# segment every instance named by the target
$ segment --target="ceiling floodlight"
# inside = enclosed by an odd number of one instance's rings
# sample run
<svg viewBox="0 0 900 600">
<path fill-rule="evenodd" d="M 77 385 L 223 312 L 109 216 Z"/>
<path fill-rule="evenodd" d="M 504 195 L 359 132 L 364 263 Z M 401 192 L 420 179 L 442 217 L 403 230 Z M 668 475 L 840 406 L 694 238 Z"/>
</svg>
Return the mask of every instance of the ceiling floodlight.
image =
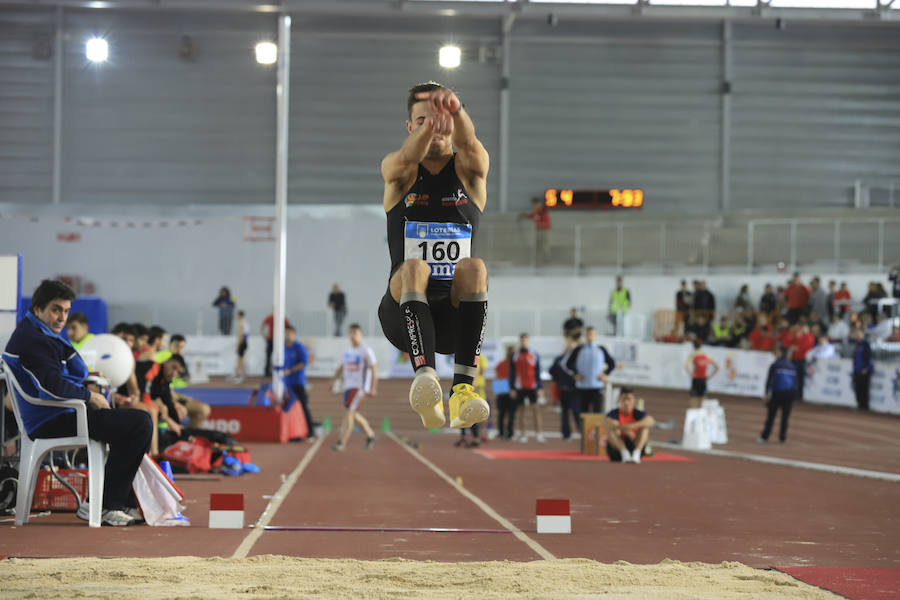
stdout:
<svg viewBox="0 0 900 600">
<path fill-rule="evenodd" d="M 439 65 L 444 68 L 456 68 L 460 66 L 461 62 L 461 49 L 457 46 L 447 45 L 440 48 L 439 55 Z"/>
<path fill-rule="evenodd" d="M 261 64 L 274 64 L 277 60 L 278 49 L 276 44 L 271 42 L 261 42 L 256 44 L 255 49 L 255 54 L 257 62 Z"/>
<path fill-rule="evenodd" d="M 101 38 L 91 38 L 86 43 L 85 49 L 87 59 L 93 62 L 105 62 L 108 58 L 108 45 L 107 41 Z"/>
</svg>

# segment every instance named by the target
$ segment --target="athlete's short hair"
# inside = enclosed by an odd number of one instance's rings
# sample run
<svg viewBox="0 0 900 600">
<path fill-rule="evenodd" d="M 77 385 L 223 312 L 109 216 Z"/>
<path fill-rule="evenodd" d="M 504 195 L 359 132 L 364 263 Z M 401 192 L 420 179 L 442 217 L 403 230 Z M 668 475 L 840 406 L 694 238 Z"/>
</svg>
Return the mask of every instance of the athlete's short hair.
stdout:
<svg viewBox="0 0 900 600">
<path fill-rule="evenodd" d="M 71 301 L 75 299 L 76 295 L 74 290 L 68 285 L 58 280 L 52 280 L 46 279 L 41 282 L 32 295 L 30 310 L 33 312 L 36 307 L 39 310 L 44 310 L 51 301 L 58 299 Z"/>
<path fill-rule="evenodd" d="M 172 354 L 170 358 L 166 362 L 175 362 L 184 370 L 188 369 L 186 363 L 182 355 L 178 354 Z"/>
<path fill-rule="evenodd" d="M 135 335 L 135 332 L 133 326 L 129 324 L 124 322 L 120 322 L 115 325 L 110 332 L 115 335 L 125 334 L 126 335 Z"/>
<path fill-rule="evenodd" d="M 89 325 L 87 315 L 82 312 L 74 312 L 69 315 L 67 322 L 67 324 L 75 323 L 79 323 L 87 326 Z"/>
<path fill-rule="evenodd" d="M 450 89 L 434 81 L 429 81 L 415 85 L 409 89 L 407 105 L 408 109 L 408 115 L 411 119 L 412 108 L 416 103 L 421 101 L 416 98 L 417 93 L 428 92 L 440 89 Z"/>
<path fill-rule="evenodd" d="M 697 349 L 701 348 L 703 341 L 699 338 L 695 338 L 693 342 L 693 345 L 695 349 Z"/>
<path fill-rule="evenodd" d="M 620 397 L 625 395 L 628 394 L 634 394 L 634 391 L 632 387 L 625 386 L 620 389 Z"/>
<path fill-rule="evenodd" d="M 284 331 L 288 331 L 288 330 L 296 332 L 295 328 L 291 325 L 285 325 L 284 329 L 286 330 Z"/>
<path fill-rule="evenodd" d="M 184 335 L 177 333 L 170 336 L 169 342 L 170 344 L 174 342 L 186 342 L 186 339 Z"/>
<path fill-rule="evenodd" d="M 148 341 L 147 343 L 152 345 L 155 341 L 163 337 L 167 333 L 165 329 L 159 326 L 152 326 L 148 331 Z"/>
<path fill-rule="evenodd" d="M 358 330 L 362 333 L 362 328 L 360 324 L 358 323 L 351 323 L 348 329 L 351 330 Z"/>
</svg>

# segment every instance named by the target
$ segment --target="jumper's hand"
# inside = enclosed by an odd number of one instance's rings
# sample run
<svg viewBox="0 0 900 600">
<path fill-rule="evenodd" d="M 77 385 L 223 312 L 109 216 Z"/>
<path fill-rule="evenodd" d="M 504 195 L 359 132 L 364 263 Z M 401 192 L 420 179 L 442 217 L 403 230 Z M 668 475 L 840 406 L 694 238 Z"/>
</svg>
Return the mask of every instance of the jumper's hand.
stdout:
<svg viewBox="0 0 900 600">
<path fill-rule="evenodd" d="M 461 110 L 461 103 L 454 92 L 445 88 L 439 88 L 431 91 L 422 92 L 416 93 L 416 100 L 421 101 L 427 101 L 432 111 L 436 114 L 446 114 L 455 115 Z"/>
<path fill-rule="evenodd" d="M 452 117 L 446 113 L 440 114 L 434 113 L 425 118 L 424 126 L 432 133 L 438 135 L 448 135 L 452 133 L 453 129 L 453 124 Z"/>
</svg>

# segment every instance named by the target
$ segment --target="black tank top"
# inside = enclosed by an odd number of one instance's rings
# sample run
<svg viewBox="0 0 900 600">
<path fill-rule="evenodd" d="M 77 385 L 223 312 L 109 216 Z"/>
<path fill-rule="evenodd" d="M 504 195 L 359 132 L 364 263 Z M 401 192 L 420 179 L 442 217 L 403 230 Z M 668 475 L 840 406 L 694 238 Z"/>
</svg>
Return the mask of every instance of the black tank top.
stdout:
<svg viewBox="0 0 900 600">
<path fill-rule="evenodd" d="M 452 283 L 452 265 L 465 255 L 465 237 L 470 233 L 468 240 L 471 250 L 468 256 L 475 256 L 474 240 L 478 229 L 481 211 L 469 197 L 455 170 L 455 153 L 442 170 L 434 176 L 419 163 L 416 180 L 403 197 L 387 214 L 387 234 L 391 263 L 391 277 L 405 260 L 408 247 L 412 257 L 424 259 L 433 266 L 428 288 L 429 292 L 448 290 Z M 421 223 L 454 224 L 448 227 L 417 225 Z"/>
</svg>

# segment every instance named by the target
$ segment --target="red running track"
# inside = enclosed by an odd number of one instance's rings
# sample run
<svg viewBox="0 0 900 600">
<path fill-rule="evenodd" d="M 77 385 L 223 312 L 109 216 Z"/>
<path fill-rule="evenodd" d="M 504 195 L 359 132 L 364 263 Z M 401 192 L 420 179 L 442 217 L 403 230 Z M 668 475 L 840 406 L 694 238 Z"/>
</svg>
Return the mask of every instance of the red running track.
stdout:
<svg viewBox="0 0 900 600">
<path fill-rule="evenodd" d="M 431 434 L 408 426 L 403 433 L 420 446 L 418 452 L 449 477 L 447 482 L 417 459 L 408 447 L 381 434 L 373 451 L 362 450 L 362 436 L 354 435 L 346 452 L 330 451 L 333 435 L 318 447 L 311 444 L 250 444 L 254 461 L 262 467 L 263 473 L 213 481 L 178 481 L 186 493 L 193 527 L 169 529 L 143 527 L 91 530 L 69 513 L 38 517 L 29 526 L 16 528 L 10 521 L 0 523 L 0 556 L 231 556 L 248 536 L 249 530 L 207 530 L 208 495 L 212 492 L 244 493 L 248 524 L 258 519 L 283 480 L 312 451 L 318 449 L 268 525 L 294 527 L 503 529 L 501 524 L 460 493 L 455 481 L 554 557 L 587 557 L 604 562 L 654 563 L 666 558 L 712 562 L 733 560 L 764 569 L 770 565 L 900 569 L 900 483 L 688 453 L 693 462 L 646 462 L 638 467 L 593 460 L 493 460 L 470 450 L 454 447 L 455 435 Z M 797 407 L 789 445 L 758 447 L 753 441 L 761 411 L 757 401 L 725 399 L 731 442 L 725 449 L 838 464 L 898 473 L 898 419 L 802 405 Z M 264 531 L 249 553 L 368 559 L 395 557 L 449 561 L 540 559 L 542 553 L 515 535 L 493 534 L 347 531 Z M 535 535 L 534 508 L 536 498 L 570 498 L 573 529 L 572 535 Z M 364 408 L 374 425 L 383 415 L 400 424 L 409 410 L 402 399 L 407 382 L 384 381 L 378 398 Z M 683 414 L 684 394 L 645 391 L 650 411 L 662 421 Z M 313 414 L 336 414 L 335 399 L 320 389 L 314 393 Z M 493 441 L 484 450 L 538 450 L 538 445 Z M 551 440 L 539 452 L 574 452 L 579 443 Z M 677 432 L 653 432 L 663 442 Z"/>
</svg>

